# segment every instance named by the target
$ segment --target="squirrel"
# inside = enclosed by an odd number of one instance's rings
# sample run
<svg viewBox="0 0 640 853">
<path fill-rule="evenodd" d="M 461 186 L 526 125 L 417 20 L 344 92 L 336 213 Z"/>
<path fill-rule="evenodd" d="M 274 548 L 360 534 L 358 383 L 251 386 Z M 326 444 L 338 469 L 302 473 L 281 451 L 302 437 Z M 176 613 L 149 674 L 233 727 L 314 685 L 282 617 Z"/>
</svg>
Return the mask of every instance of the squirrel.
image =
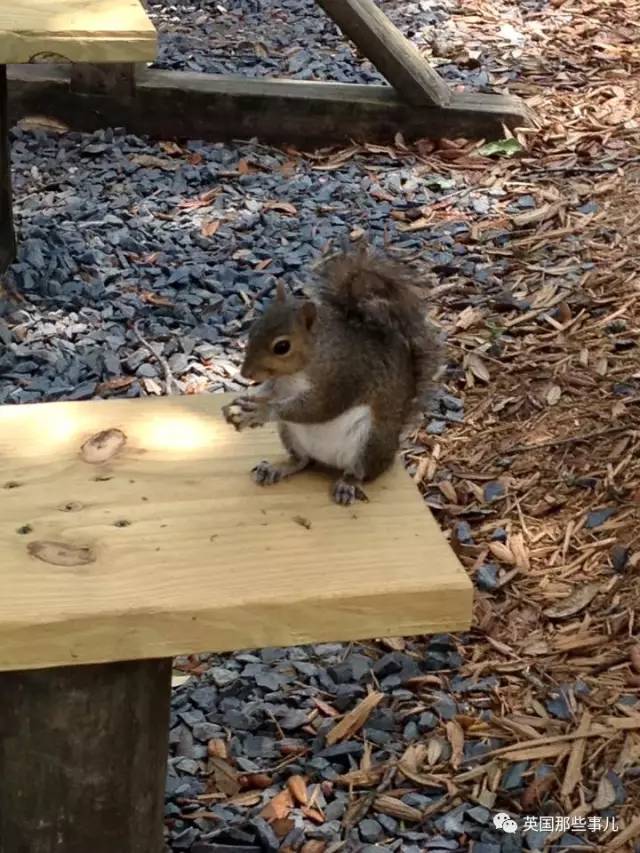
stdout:
<svg viewBox="0 0 640 853">
<path fill-rule="evenodd" d="M 256 394 L 239 397 L 223 409 L 224 418 L 238 430 L 275 421 L 290 460 L 279 468 L 263 460 L 251 472 L 259 485 L 270 485 L 300 472 L 314 462 L 340 472 L 330 491 L 335 502 L 344 505 L 369 500 L 361 485 L 377 478 L 392 465 L 400 446 L 401 435 L 424 405 L 440 363 L 440 348 L 435 328 L 425 320 L 423 305 L 414 284 L 416 275 L 411 269 L 367 249 L 339 252 L 322 264 L 313 298 L 298 299 L 288 296 L 281 282 L 277 285 L 275 298 L 250 328 L 241 376 L 261 385 Z"/>
</svg>

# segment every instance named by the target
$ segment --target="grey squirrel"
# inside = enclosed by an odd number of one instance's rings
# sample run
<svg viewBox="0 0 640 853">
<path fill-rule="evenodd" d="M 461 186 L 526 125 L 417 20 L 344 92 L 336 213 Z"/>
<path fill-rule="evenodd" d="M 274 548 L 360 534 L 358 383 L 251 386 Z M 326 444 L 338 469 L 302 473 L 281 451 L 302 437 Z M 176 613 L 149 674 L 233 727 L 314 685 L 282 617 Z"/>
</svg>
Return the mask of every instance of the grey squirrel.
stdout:
<svg viewBox="0 0 640 853">
<path fill-rule="evenodd" d="M 263 460 L 251 471 L 257 484 L 269 485 L 296 474 L 315 461 L 340 472 L 331 489 L 334 501 L 346 505 L 368 498 L 360 485 L 376 478 L 390 467 L 399 449 L 401 435 L 423 403 L 439 365 L 440 351 L 436 330 L 425 321 L 423 303 L 415 290 L 415 273 L 403 265 L 365 250 L 337 253 L 323 264 L 312 300 L 288 297 L 280 283 L 273 301 L 251 327 L 241 375 L 261 385 L 256 395 L 239 397 L 223 409 L 225 419 L 238 430 L 275 421 L 290 460 L 279 468 Z"/>
</svg>

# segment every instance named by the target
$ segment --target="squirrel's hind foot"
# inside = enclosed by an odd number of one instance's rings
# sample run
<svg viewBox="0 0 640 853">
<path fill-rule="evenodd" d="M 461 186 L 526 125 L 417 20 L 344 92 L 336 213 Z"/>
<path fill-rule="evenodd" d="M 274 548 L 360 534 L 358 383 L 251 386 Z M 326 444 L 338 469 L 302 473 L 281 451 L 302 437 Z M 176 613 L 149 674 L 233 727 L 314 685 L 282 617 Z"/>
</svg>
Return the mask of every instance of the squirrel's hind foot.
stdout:
<svg viewBox="0 0 640 853">
<path fill-rule="evenodd" d="M 340 505 L 347 506 L 354 504 L 357 501 L 368 502 L 368 498 L 366 494 L 356 482 L 340 479 L 333 484 L 331 494 L 334 502 Z"/>
</svg>

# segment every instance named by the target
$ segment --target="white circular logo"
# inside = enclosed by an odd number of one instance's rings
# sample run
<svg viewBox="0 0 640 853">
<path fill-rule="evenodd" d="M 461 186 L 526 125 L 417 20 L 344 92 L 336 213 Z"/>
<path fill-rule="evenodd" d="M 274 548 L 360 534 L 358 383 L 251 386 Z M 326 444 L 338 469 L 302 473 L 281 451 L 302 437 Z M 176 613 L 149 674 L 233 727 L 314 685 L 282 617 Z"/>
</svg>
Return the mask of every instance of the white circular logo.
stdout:
<svg viewBox="0 0 640 853">
<path fill-rule="evenodd" d="M 512 819 L 508 813 L 500 812 L 493 817 L 494 826 L 499 829 L 508 834 L 513 834 L 517 832 L 518 826 L 515 820 Z"/>
</svg>

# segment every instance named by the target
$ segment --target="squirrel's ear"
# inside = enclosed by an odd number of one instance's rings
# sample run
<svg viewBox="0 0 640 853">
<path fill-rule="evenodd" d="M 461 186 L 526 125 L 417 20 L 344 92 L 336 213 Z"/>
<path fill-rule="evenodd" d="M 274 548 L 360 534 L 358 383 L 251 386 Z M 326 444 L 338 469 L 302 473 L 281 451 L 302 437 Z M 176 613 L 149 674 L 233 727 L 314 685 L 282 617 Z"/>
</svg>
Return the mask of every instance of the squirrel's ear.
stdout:
<svg viewBox="0 0 640 853">
<path fill-rule="evenodd" d="M 276 301 L 283 303 L 286 301 L 286 292 L 284 284 L 282 281 L 278 281 L 276 287 Z"/>
<path fill-rule="evenodd" d="M 305 300 L 301 305 L 299 311 L 299 315 L 302 322 L 307 330 L 310 331 L 315 321 L 317 313 L 316 305 L 311 300 Z"/>
</svg>

